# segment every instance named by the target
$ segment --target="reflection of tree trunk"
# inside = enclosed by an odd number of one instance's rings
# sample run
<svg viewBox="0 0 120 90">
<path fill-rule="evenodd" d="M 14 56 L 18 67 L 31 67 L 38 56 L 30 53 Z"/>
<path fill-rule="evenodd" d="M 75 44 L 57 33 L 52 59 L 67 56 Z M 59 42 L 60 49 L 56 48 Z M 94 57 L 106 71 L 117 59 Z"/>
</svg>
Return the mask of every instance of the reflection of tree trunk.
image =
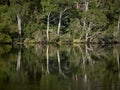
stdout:
<svg viewBox="0 0 120 90">
<path fill-rule="evenodd" d="M 86 56 L 82 53 L 84 53 L 81 47 L 79 47 L 82 54 L 82 66 L 84 67 L 82 67 L 84 74 L 84 82 L 86 83 L 87 82 L 87 78 L 86 69 L 85 60 L 86 62 L 85 58 Z"/>
<path fill-rule="evenodd" d="M 65 74 L 62 72 L 60 59 L 60 55 L 59 50 L 57 50 L 57 54 L 58 62 L 59 73 L 65 78 L 66 78 Z"/>
<path fill-rule="evenodd" d="M 57 54 L 58 62 L 59 73 L 63 72 L 61 70 L 60 58 L 60 55 L 59 50 L 57 50 Z"/>
<path fill-rule="evenodd" d="M 119 60 L 120 56 L 119 58 L 119 53 L 117 53 L 117 58 L 118 68 L 119 70 Z"/>
<path fill-rule="evenodd" d="M 19 40 L 20 42 L 21 35 L 21 31 L 22 33 L 21 28 L 21 19 L 19 14 L 17 14 L 18 27 Z"/>
<path fill-rule="evenodd" d="M 49 46 L 47 45 L 46 57 L 47 59 L 47 72 L 49 75 Z"/>
<path fill-rule="evenodd" d="M 85 71 L 84 78 L 84 82 L 87 83 L 87 75 Z"/>
<path fill-rule="evenodd" d="M 119 68 L 119 58 L 120 58 L 118 49 L 116 48 L 118 47 L 115 47 L 114 52 L 115 55 L 117 60 L 118 66 L 118 70 Z"/>
<path fill-rule="evenodd" d="M 87 76 L 86 71 L 85 58 L 83 56 L 83 67 L 84 77 L 84 81 L 86 84 L 87 80 Z"/>
<path fill-rule="evenodd" d="M 20 69 L 21 56 L 21 47 L 18 52 L 18 56 L 17 63 L 17 71 L 21 70 Z"/>
<path fill-rule="evenodd" d="M 92 68 L 93 71 L 93 63 L 89 52 L 87 51 L 92 49 L 89 49 L 89 48 L 87 44 L 85 45 L 86 49 L 85 47 L 86 51 L 86 56 L 89 61 Z"/>
</svg>

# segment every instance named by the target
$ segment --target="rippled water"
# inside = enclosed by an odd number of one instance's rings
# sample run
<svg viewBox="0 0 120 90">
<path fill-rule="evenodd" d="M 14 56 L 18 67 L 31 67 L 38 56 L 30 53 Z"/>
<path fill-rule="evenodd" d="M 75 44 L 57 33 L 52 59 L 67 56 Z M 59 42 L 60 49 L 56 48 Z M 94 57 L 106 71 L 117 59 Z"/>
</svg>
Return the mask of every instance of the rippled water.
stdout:
<svg viewBox="0 0 120 90">
<path fill-rule="evenodd" d="M 52 90 L 120 90 L 120 60 L 120 45 L 111 45 L 107 46 L 103 45 L 102 46 L 98 45 L 65 45 L 61 46 L 51 45 L 39 45 L 29 46 L 27 45 L 23 46 L 17 45 L 13 46 L 7 45 L 0 45 L 0 90 Z"/>
</svg>

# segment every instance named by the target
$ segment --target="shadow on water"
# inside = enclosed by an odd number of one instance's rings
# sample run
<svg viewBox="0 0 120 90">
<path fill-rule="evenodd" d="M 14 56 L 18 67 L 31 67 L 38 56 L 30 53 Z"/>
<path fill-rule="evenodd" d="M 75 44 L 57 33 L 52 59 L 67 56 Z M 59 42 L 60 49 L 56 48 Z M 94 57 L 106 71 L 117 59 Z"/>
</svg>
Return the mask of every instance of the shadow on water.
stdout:
<svg viewBox="0 0 120 90">
<path fill-rule="evenodd" d="M 89 45 L 65 45 L 61 46 L 53 45 L 39 45 L 37 44 L 33 46 L 27 46 L 27 47 L 20 45 L 11 46 L 9 45 L 0 45 L 0 89 L 3 90 L 15 90 L 15 89 L 19 90 L 23 89 L 27 90 L 31 89 L 38 90 L 120 90 L 120 49 L 119 45 L 111 45 L 107 46 L 93 45 L 95 44 Z"/>
</svg>

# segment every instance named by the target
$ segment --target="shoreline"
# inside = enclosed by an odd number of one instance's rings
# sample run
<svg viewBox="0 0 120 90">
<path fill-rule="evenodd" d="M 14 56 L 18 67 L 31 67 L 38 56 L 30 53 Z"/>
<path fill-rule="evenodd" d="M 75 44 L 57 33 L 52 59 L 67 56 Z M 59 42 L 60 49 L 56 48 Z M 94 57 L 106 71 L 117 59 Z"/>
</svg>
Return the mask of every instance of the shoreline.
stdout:
<svg viewBox="0 0 120 90">
<path fill-rule="evenodd" d="M 7 45 L 16 44 L 44 44 L 42 45 L 52 44 L 65 45 L 79 44 L 89 44 L 87 45 L 92 44 L 97 44 L 101 45 L 105 44 L 103 45 L 112 44 L 120 44 L 120 42 L 114 41 L 106 43 L 92 42 L 68 42 L 70 41 L 62 42 L 53 42 L 41 41 L 42 42 L 38 41 L 40 42 L 0 42 L 0 46 L 2 44 L 9 44 Z"/>
</svg>

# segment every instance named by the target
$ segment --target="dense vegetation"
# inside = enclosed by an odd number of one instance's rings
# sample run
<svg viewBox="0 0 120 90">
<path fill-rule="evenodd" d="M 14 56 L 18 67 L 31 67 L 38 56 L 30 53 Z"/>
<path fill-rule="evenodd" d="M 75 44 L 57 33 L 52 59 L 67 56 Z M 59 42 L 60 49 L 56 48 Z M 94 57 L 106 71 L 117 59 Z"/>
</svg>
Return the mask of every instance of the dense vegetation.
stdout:
<svg viewBox="0 0 120 90">
<path fill-rule="evenodd" d="M 120 40 L 120 0 L 0 0 L 0 42 L 16 42 L 20 40 L 24 41 L 25 42 L 41 42 L 45 41 L 52 42 L 87 42 L 87 43 L 91 42 L 104 43 L 119 42 Z"/>
</svg>

